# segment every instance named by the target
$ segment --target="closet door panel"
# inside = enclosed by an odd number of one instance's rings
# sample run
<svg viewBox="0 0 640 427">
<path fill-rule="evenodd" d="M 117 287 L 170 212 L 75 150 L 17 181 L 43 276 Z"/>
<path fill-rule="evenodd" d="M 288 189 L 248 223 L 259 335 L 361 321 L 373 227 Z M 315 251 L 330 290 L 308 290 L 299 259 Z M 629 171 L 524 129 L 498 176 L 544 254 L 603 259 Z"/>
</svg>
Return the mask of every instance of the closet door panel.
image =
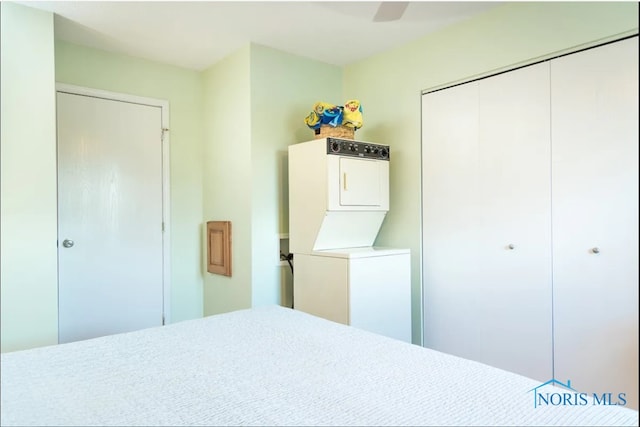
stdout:
<svg viewBox="0 0 640 427">
<path fill-rule="evenodd" d="M 423 96 L 423 247 L 425 323 L 425 346 L 475 360 L 545 381 L 551 376 L 550 195 L 548 64 L 542 64 Z"/>
<path fill-rule="evenodd" d="M 476 281 L 480 270 L 479 259 L 481 248 L 479 212 L 478 149 L 478 82 L 473 82 L 423 96 L 423 146 L 422 150 L 423 188 L 423 279 L 424 315 L 424 346 L 444 352 L 474 358 L 477 349 L 482 347 L 484 337 L 474 333 L 468 328 L 475 321 L 471 315 L 477 303 L 473 297 L 476 292 Z"/>
<path fill-rule="evenodd" d="M 479 160 L 481 239 L 483 243 L 481 279 L 478 300 L 483 301 L 482 311 L 477 314 L 482 319 L 483 334 L 489 336 L 485 343 L 492 346 L 492 354 L 484 362 L 546 382 L 552 376 L 552 315 L 551 260 L 550 132 L 549 63 L 541 63 L 479 81 L 479 104 L 480 108 L 479 131 Z"/>
<path fill-rule="evenodd" d="M 638 37 L 568 56 L 552 61 L 552 138 L 554 273 L 555 378 L 563 381 L 569 378 L 578 390 L 590 393 L 626 393 L 629 407 L 638 409 L 638 56 Z"/>
</svg>

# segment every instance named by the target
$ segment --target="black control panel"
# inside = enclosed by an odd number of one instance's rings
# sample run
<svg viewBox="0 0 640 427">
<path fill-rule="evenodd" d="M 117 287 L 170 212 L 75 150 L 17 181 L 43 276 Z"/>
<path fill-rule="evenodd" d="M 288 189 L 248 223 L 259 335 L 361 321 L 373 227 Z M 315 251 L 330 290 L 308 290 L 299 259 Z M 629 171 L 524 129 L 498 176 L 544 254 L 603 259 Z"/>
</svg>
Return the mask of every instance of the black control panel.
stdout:
<svg viewBox="0 0 640 427">
<path fill-rule="evenodd" d="M 339 155 L 382 160 L 389 160 L 390 156 L 390 150 L 389 146 L 359 141 L 349 140 L 329 137 L 327 140 L 327 154 L 335 154 Z"/>
</svg>

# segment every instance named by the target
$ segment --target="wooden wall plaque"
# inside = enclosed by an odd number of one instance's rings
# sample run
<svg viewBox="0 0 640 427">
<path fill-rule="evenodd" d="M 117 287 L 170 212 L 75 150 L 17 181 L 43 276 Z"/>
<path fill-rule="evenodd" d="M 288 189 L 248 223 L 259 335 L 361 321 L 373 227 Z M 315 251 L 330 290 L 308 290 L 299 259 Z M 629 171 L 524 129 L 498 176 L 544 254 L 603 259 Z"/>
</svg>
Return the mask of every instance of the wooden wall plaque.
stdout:
<svg viewBox="0 0 640 427">
<path fill-rule="evenodd" d="M 207 221 L 207 272 L 228 276 L 232 275 L 231 221 Z"/>
</svg>

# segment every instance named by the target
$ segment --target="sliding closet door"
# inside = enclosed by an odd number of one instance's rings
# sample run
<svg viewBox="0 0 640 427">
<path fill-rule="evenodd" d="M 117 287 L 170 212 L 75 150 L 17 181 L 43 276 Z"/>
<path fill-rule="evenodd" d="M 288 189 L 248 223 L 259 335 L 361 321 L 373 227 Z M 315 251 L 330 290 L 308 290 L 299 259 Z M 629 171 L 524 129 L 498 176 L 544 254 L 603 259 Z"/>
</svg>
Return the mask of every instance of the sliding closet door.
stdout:
<svg viewBox="0 0 640 427">
<path fill-rule="evenodd" d="M 425 346 L 475 360 L 544 381 L 552 376 L 550 191 L 549 66 L 544 63 L 423 96 L 423 249 L 425 324 Z"/>
<path fill-rule="evenodd" d="M 551 69 L 553 170 L 554 304 L 555 328 L 555 377 L 562 381 L 570 379 L 576 390 L 592 393 L 626 393 L 629 406 L 638 409 L 638 135 L 638 37 L 553 60 Z"/>
</svg>

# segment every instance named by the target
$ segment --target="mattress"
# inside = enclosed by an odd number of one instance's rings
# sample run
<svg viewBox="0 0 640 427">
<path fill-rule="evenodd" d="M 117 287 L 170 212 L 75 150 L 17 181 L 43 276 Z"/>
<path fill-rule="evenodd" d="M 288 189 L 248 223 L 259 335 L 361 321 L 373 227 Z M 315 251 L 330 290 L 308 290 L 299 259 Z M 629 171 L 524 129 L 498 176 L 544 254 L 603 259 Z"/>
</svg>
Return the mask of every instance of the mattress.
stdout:
<svg viewBox="0 0 640 427">
<path fill-rule="evenodd" d="M 1 425 L 147 425 L 296 425 L 376 425 L 581 425 L 638 425 L 638 412 L 623 407 L 592 404 L 576 405 L 539 405 L 535 401 L 537 381 L 485 365 L 332 322 L 279 306 L 270 306 L 237 311 L 145 330 L 53 346 L 1 354 Z"/>
</svg>

